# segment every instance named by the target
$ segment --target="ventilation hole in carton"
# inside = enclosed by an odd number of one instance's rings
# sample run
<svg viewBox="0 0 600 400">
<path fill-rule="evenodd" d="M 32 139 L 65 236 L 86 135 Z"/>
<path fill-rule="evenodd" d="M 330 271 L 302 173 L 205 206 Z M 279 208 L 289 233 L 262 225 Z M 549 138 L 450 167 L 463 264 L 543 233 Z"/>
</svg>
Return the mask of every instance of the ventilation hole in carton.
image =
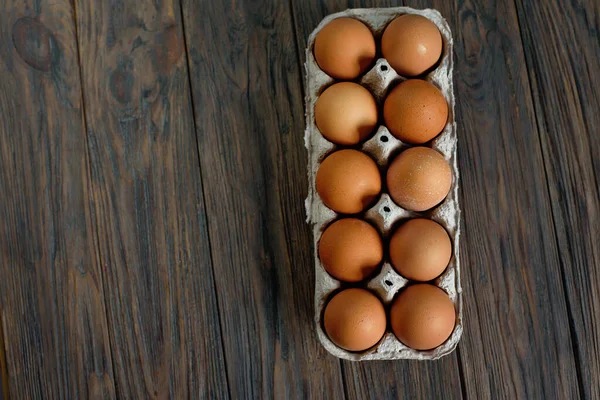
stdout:
<svg viewBox="0 0 600 400">
<path fill-rule="evenodd" d="M 386 280 L 384 281 L 385 285 L 390 286 L 394 285 L 393 284 L 390 280 Z"/>
<path fill-rule="evenodd" d="M 384 135 L 385 136 L 381 136 L 380 139 L 380 141 L 386 143 L 384 142 L 388 142 L 389 138 L 388 137 Z"/>
<path fill-rule="evenodd" d="M 386 206 L 383 208 L 384 212 L 388 213 L 392 210 L 388 207 Z"/>
<path fill-rule="evenodd" d="M 388 70 L 388 66 L 386 65 L 381 65 L 380 67 L 380 71 L 382 72 L 386 72 Z"/>
</svg>

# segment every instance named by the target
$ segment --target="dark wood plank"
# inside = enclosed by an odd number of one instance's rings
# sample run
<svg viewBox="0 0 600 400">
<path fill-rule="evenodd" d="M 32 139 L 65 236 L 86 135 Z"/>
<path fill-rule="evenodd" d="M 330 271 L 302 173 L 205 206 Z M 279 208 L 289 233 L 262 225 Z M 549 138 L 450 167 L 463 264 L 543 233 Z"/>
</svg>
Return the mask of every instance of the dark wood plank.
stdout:
<svg viewBox="0 0 600 400">
<path fill-rule="evenodd" d="M 457 114 L 460 138 L 459 156 L 464 224 L 461 252 L 464 268 L 462 273 L 466 328 L 459 350 L 463 368 L 466 393 L 468 398 L 579 398 L 578 379 L 569 328 L 569 321 L 561 275 L 559 256 L 551 212 L 552 203 L 546 188 L 546 179 L 539 136 L 543 131 L 538 132 L 515 8 L 512 0 L 447 2 L 440 1 L 409 1 L 410 5 L 437 8 L 449 20 L 455 37 Z"/>
<path fill-rule="evenodd" d="M 232 1 L 184 0 L 183 7 L 201 162 L 206 195 L 213 258 L 222 320 L 229 380 L 232 398 L 344 398 L 339 363 L 321 348 L 314 333 L 313 310 L 313 292 L 314 278 L 310 229 L 305 223 L 304 200 L 307 193 L 306 154 L 303 141 L 304 115 L 302 103 L 300 67 L 295 48 L 290 11 L 285 1 L 267 1 L 241 2 Z"/>
<path fill-rule="evenodd" d="M 555 0 L 540 3 L 534 7 L 521 1 L 516 1 L 524 45 L 526 62 L 529 70 L 538 126 L 544 157 L 560 259 L 570 312 L 569 322 L 579 363 L 577 371 L 585 397 L 592 399 L 600 398 L 600 309 L 600 156 L 600 136 L 597 131 L 600 124 L 600 69 L 600 3 L 596 1 L 578 1 L 564 2 Z"/>
<path fill-rule="evenodd" d="M 6 358 L 6 349 L 5 351 L 6 341 L 4 336 L 6 331 L 3 328 L 3 312 L 0 304 L 0 400 L 4 400 L 9 398 L 9 389 L 8 372 L 8 368 Z"/>
<path fill-rule="evenodd" d="M 95 216 L 99 232 L 100 254 L 104 266 L 105 288 L 117 394 L 120 398 L 226 398 L 228 393 L 203 198 L 202 182 L 198 162 L 179 4 L 174 0 L 125 2 L 120 0 L 106 1 L 75 0 L 89 141 Z"/>
<path fill-rule="evenodd" d="M 7 371 L 9 378 L 10 397 L 14 399 L 39 398 L 113 398 L 115 393 L 106 317 L 103 299 L 103 283 L 90 208 L 88 159 L 83 119 L 76 36 L 71 2 L 62 0 L 38 1 L 0 1 L 0 211 L 0 299 Z"/>
<path fill-rule="evenodd" d="M 435 399 L 439 398 L 448 399 L 462 399 L 460 373 L 456 353 L 432 362 L 410 361 L 406 360 L 367 362 L 355 363 L 344 361 L 342 363 L 347 391 L 347 398 L 352 399 Z"/>
<path fill-rule="evenodd" d="M 461 398 L 461 378 L 458 358 L 456 352 L 451 355 L 433 363 L 421 363 L 409 361 L 379 362 L 370 362 L 356 363 L 345 361 L 341 361 L 347 390 L 348 398 L 356 399 L 375 398 L 379 399 L 416 398 L 434 398 L 442 396 L 446 398 Z M 362 1 L 330 0 L 318 3 L 292 0 L 299 55 L 303 63 L 305 57 L 304 50 L 309 35 L 325 16 L 350 8 L 363 8 L 401 6 L 401 3 L 384 0 Z"/>
</svg>

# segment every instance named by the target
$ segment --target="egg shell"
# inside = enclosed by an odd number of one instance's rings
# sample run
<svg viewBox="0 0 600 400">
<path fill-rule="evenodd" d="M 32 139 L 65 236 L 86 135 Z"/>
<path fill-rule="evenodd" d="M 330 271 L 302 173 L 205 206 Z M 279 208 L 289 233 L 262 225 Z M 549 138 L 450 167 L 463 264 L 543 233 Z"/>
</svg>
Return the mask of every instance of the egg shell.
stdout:
<svg viewBox="0 0 600 400">
<path fill-rule="evenodd" d="M 383 243 L 380 233 L 366 221 L 355 218 L 345 218 L 334 222 L 324 231 L 319 243 L 319 257 L 325 269 L 335 278 L 347 282 L 359 282 L 371 276 L 379 267 L 383 258 Z"/>
<path fill-rule="evenodd" d="M 406 209 L 414 211 L 424 211 L 432 208 L 441 202 L 449 193 L 452 183 L 452 173 L 449 164 L 439 152 L 430 148 L 420 146 L 405 150 L 393 159 L 387 170 L 386 178 L 389 194 L 396 203 Z"/>
<path fill-rule="evenodd" d="M 437 26 L 427 18 L 413 14 L 406 14 L 393 19 L 387 26 L 382 36 L 381 43 L 382 55 L 399 74 L 410 77 L 421 75 L 435 65 L 441 57 L 443 43 L 441 34 Z"/>
<path fill-rule="evenodd" d="M 357 19 L 343 17 L 332 20 L 320 30 L 314 41 L 314 56 L 320 68 L 332 77 L 341 80 L 353 80 L 366 71 L 374 60 L 376 53 L 376 42 L 369 28 Z"/>
<path fill-rule="evenodd" d="M 315 105 L 315 121 L 318 128 L 324 137 L 337 144 L 344 145 L 354 145 L 366 140 L 374 133 L 378 120 L 378 111 L 376 101 L 369 91 L 361 85 L 351 82 L 341 82 L 328 87 L 319 97 Z"/>
<path fill-rule="evenodd" d="M 441 91 L 432 84 L 426 81 L 417 79 L 411 79 L 402 82 L 393 89 L 385 99 L 383 113 L 386 126 L 394 136 L 402 141 L 413 144 L 423 144 L 431 140 L 443 131 L 448 117 L 448 105 Z"/>
<path fill-rule="evenodd" d="M 457 143 L 452 74 L 452 37 L 447 23 L 436 10 L 417 10 L 406 7 L 376 9 L 352 9 L 326 17 L 309 37 L 306 52 L 305 106 L 306 114 L 305 144 L 308 150 L 308 177 L 309 187 L 306 205 L 307 220 L 311 225 L 314 239 L 315 297 L 315 327 L 318 339 L 326 350 L 337 357 L 354 361 L 407 359 L 422 360 L 433 360 L 449 354 L 456 348 L 463 331 L 462 291 L 460 281 L 460 212 L 458 191 L 459 175 L 456 148 Z M 401 223 L 412 218 L 429 218 L 441 224 L 447 231 L 453 244 L 452 257 L 445 271 L 431 283 L 443 289 L 448 295 L 456 311 L 456 326 L 449 339 L 435 349 L 427 350 L 415 350 L 400 342 L 389 329 L 377 345 L 365 351 L 353 352 L 342 349 L 330 340 L 323 328 L 322 318 L 325 306 L 332 295 L 348 284 L 344 284 L 327 273 L 320 261 L 318 253 L 318 244 L 324 230 L 335 220 L 342 216 L 325 206 L 315 189 L 317 171 L 324 158 L 341 147 L 324 138 L 315 125 L 314 108 L 319 94 L 334 83 L 334 79 L 321 70 L 314 59 L 313 49 L 315 36 L 323 26 L 333 19 L 344 16 L 359 19 L 367 25 L 376 37 L 380 37 L 387 25 L 396 17 L 407 13 L 418 14 L 430 19 L 440 30 L 443 40 L 442 56 L 435 68 L 419 78 L 432 83 L 440 89 L 448 104 L 448 119 L 443 131 L 426 145 L 441 153 L 451 166 L 453 178 L 450 192 L 441 204 L 424 212 L 413 212 L 398 206 L 384 189 L 377 202 L 358 216 L 365 219 L 379 230 L 385 242 Z M 371 138 L 355 147 L 369 154 L 384 173 L 389 162 L 402 151 L 413 146 L 395 138 L 385 126 L 379 126 Z M 383 265 L 375 275 L 358 284 L 377 294 L 388 309 L 399 292 L 410 283 L 394 269 L 384 257 Z M 406 79 L 396 72 L 385 59 L 377 59 L 372 69 L 355 81 L 371 91 L 380 107 L 390 89 Z"/>
<path fill-rule="evenodd" d="M 364 351 L 376 345 L 383 336 L 386 330 L 387 316 L 383 305 L 377 296 L 367 290 L 359 288 L 350 288 L 337 293 L 328 303 L 324 310 L 323 324 L 328 337 L 341 348 L 350 351 Z"/>
<path fill-rule="evenodd" d="M 417 350 L 428 350 L 438 347 L 448 339 L 454 329 L 456 318 L 456 314 L 453 303 L 445 292 L 438 287 L 428 284 L 414 284 L 402 291 L 392 305 L 390 312 L 390 319 L 392 330 L 397 338 L 406 345 Z"/>
<path fill-rule="evenodd" d="M 316 175 L 316 189 L 324 203 L 331 209 L 340 213 L 349 214 L 360 213 L 373 203 L 381 192 L 381 175 L 375 162 L 363 152 L 351 149 L 343 149 L 330 154 L 321 164 Z"/>
<path fill-rule="evenodd" d="M 398 273 L 409 280 L 424 282 L 437 278 L 446 268 L 452 256 L 452 245 L 449 235 L 441 225 L 429 219 L 421 218 L 416 218 L 407 221 L 396 230 L 391 237 L 389 244 L 389 252 L 390 262 Z"/>
</svg>

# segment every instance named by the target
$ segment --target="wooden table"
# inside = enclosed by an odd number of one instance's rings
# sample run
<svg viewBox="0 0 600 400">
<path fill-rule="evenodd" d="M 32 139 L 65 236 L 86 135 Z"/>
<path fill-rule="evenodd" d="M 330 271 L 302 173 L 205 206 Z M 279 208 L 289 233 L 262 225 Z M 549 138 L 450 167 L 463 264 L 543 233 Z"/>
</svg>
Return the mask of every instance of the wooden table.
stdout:
<svg viewBox="0 0 600 400">
<path fill-rule="evenodd" d="M 455 78 L 463 216 L 461 249 L 465 331 L 457 352 L 436 362 L 345 362 L 332 357 L 319 345 L 314 332 L 312 242 L 303 207 L 307 189 L 303 96 L 303 61 L 307 37 L 325 15 L 351 7 L 382 7 L 403 5 L 392 1 L 29 0 L 0 0 L 0 260 L 1 364 L 5 399 L 170 398 L 272 398 L 327 399 L 402 398 L 599 399 L 600 391 L 600 1 L 407 1 L 413 8 L 435 7 L 447 18 L 455 38 Z"/>
</svg>

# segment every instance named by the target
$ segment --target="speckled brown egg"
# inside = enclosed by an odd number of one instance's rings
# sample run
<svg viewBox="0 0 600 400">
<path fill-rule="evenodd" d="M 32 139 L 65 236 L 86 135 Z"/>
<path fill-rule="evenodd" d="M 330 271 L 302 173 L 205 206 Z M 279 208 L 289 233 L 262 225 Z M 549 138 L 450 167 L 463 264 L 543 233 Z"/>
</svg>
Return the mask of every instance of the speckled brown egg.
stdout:
<svg viewBox="0 0 600 400">
<path fill-rule="evenodd" d="M 341 80 L 352 80 L 363 74 L 373 62 L 376 54 L 376 46 L 374 37 L 369 28 L 363 23 L 357 19 L 344 17 L 335 19 L 327 24 L 316 36 L 314 44 L 314 55 L 317 63 L 322 70 L 333 78 Z"/>
<path fill-rule="evenodd" d="M 411 14 L 405 14 L 394 19 L 386 28 L 382 37 L 381 45 L 383 57 L 387 59 L 391 66 L 401 75 L 410 77 L 421 75 L 432 67 L 437 63 L 441 56 L 443 43 L 441 33 L 435 24 L 431 21 L 423 16 Z"/>
<path fill-rule="evenodd" d="M 448 195 L 452 182 L 452 173 L 449 164 L 439 152 L 427 147 L 414 147 L 404 151 L 393 160 L 388 169 L 386 179 L 390 196 L 399 206 L 412 211 L 425 211 L 439 204 Z"/>
<path fill-rule="evenodd" d="M 423 282 L 432 280 L 437 277 L 446 269 L 452 254 L 452 246 L 450 238 L 445 229 L 438 223 L 429 219 L 417 218 L 408 221 L 401 225 L 392 235 L 389 246 L 390 259 L 393 266 L 400 274 L 410 280 Z"/>
<path fill-rule="evenodd" d="M 392 330 L 398 339 L 407 346 L 417 350 L 429 350 L 437 347 L 445 342 L 450 336 L 455 326 L 456 314 L 454 306 L 447 294 L 441 288 L 428 284 L 416 284 L 406 288 L 393 303 L 390 312 L 390 319 Z"/>
<path fill-rule="evenodd" d="M 381 176 L 376 164 L 368 155 L 356 150 L 347 149 L 335 152 L 328 156 L 321 164 L 316 175 L 316 190 L 325 205 L 338 213 L 349 214 L 355 214 L 361 212 L 375 201 L 381 190 Z"/>
<path fill-rule="evenodd" d="M 367 139 L 375 129 L 378 121 L 378 113 L 376 101 L 369 91 L 361 85 L 351 82 L 341 82 L 328 87 L 319 97 L 315 105 L 315 122 L 322 135 L 333 143 L 344 145 L 355 145 Z"/>
<path fill-rule="evenodd" d="M 348 282 L 356 282 L 361 281 L 372 275 L 381 263 L 383 256 L 383 248 L 382 239 L 378 231 L 366 221 L 354 218 L 346 218 L 334 222 L 323 232 L 319 244 L 319 256 L 322 264 L 328 273 L 337 279 Z"/>
<path fill-rule="evenodd" d="M 383 306 L 379 298 L 367 290 L 359 288 L 352 288 L 341 291 L 332 298 L 326 306 L 323 318 L 325 332 L 334 344 L 348 351 L 364 351 L 374 346 L 382 338 L 386 328 L 386 314 Z"/>
<path fill-rule="evenodd" d="M 395 137 L 405 142 L 413 144 L 423 144 L 440 134 L 447 122 L 449 109 L 446 101 L 440 90 L 432 84 L 423 80 L 413 79 L 402 82 L 391 91 L 384 102 L 384 118 L 386 126 Z"/>
</svg>

